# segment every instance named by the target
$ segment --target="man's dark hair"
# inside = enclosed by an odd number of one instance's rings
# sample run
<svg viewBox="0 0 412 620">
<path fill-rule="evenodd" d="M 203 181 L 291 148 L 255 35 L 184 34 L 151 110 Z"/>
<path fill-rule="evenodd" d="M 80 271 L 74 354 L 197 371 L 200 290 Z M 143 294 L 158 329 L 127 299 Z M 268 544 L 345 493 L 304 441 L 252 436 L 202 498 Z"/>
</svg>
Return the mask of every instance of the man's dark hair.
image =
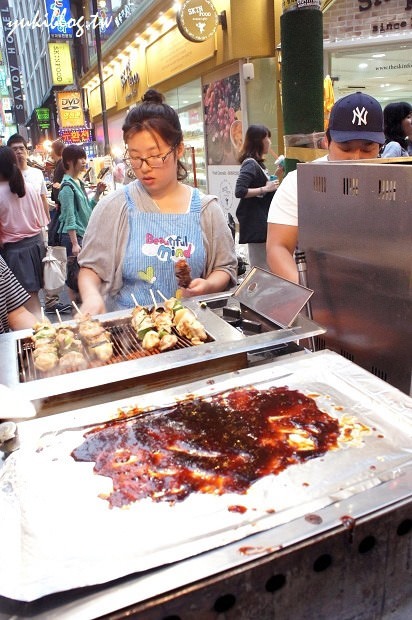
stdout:
<svg viewBox="0 0 412 620">
<path fill-rule="evenodd" d="M 7 146 L 11 147 L 10 146 L 17 143 L 20 144 L 22 143 L 24 145 L 27 150 L 28 148 L 27 142 L 24 137 L 17 133 L 16 133 L 12 135 L 11 135 L 8 140 L 7 142 Z"/>
<path fill-rule="evenodd" d="M 64 169 L 67 170 L 69 169 L 69 164 L 70 162 L 74 164 L 80 159 L 87 158 L 86 151 L 81 147 L 77 145 L 69 145 L 63 148 L 62 154 L 62 158 Z"/>
</svg>

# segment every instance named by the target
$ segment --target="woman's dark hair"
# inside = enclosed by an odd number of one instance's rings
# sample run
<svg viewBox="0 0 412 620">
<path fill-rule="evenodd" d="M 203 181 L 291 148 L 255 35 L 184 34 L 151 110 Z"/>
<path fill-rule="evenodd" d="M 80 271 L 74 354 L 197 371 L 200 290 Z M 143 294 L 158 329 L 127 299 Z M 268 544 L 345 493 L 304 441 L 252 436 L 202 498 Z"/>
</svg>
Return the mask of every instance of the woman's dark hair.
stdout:
<svg viewBox="0 0 412 620">
<path fill-rule="evenodd" d="M 141 102 L 130 110 L 127 115 L 122 128 L 125 144 L 134 135 L 145 130 L 151 133 L 156 140 L 155 132 L 171 147 L 176 147 L 183 142 L 183 134 L 178 114 L 173 108 L 164 102 L 164 96 L 159 92 L 153 89 L 149 89 L 143 96 Z M 177 162 L 177 177 L 180 182 L 187 177 L 187 169 L 179 159 Z"/>
<path fill-rule="evenodd" d="M 271 137 L 271 132 L 265 125 L 250 125 L 246 132 L 245 137 L 238 160 L 241 164 L 246 158 L 252 158 L 256 160 L 260 163 L 264 161 L 263 154 L 263 141 L 265 137 Z"/>
<path fill-rule="evenodd" d="M 65 147 L 65 145 L 63 141 L 56 139 L 58 140 L 53 141 L 51 145 L 51 149 L 54 154 L 60 158 Z"/>
<path fill-rule="evenodd" d="M 385 144 L 393 141 L 399 143 L 402 148 L 407 149 L 407 137 L 402 127 L 402 121 L 412 113 L 412 106 L 406 102 L 389 103 L 384 109 L 383 113 L 384 117 L 384 131 L 386 140 Z"/>
<path fill-rule="evenodd" d="M 77 145 L 69 145 L 63 148 L 62 155 L 63 166 L 65 170 L 69 170 L 69 164 L 71 161 L 74 165 L 80 159 L 87 158 L 86 151 L 81 147 Z"/>
<path fill-rule="evenodd" d="M 9 182 L 10 191 L 21 198 L 26 195 L 25 185 L 23 176 L 17 164 L 17 160 L 15 152 L 9 146 L 0 146 L 0 177 L 4 180 Z"/>
</svg>

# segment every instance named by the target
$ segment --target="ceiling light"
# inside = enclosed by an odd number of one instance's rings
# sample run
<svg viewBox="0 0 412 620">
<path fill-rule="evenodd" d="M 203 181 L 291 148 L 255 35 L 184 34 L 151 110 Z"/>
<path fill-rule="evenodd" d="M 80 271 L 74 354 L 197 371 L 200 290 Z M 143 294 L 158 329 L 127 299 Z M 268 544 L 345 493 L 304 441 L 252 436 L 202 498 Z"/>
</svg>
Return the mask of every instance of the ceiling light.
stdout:
<svg viewBox="0 0 412 620">
<path fill-rule="evenodd" d="M 372 55 L 372 58 L 381 58 L 386 56 L 386 54 L 384 53 L 377 53 Z"/>
<path fill-rule="evenodd" d="M 368 67 L 368 63 L 360 63 L 358 66 L 358 68 L 363 69 Z"/>
</svg>

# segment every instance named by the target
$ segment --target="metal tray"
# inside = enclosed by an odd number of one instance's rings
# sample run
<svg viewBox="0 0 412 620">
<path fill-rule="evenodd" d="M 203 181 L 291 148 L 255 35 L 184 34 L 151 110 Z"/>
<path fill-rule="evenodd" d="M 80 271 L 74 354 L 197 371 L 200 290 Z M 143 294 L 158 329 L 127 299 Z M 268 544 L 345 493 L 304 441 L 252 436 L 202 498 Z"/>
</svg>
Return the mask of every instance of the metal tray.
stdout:
<svg viewBox="0 0 412 620">
<path fill-rule="evenodd" d="M 402 478 L 411 474 L 412 400 L 338 355 L 329 352 L 299 355 L 286 363 L 269 364 L 256 370 L 243 370 L 187 385 L 186 391 L 167 390 L 132 400 L 120 401 L 22 423 L 19 427 L 21 448 L 7 459 L 0 477 L 0 513 L 3 519 L 0 534 L 0 544 L 4 555 L 11 560 L 0 565 L 0 595 L 28 601 L 51 593 L 82 586 L 107 582 L 121 576 L 158 567 L 227 545 L 250 535 L 272 530 L 271 540 L 277 540 L 282 547 L 332 527 L 330 518 L 310 527 L 295 520 L 334 505 L 334 513 L 341 517 L 348 514 L 359 504 L 364 514 L 411 494 L 411 487 L 401 485 Z M 319 394 L 318 406 L 336 416 L 351 413 L 374 430 L 362 446 L 335 451 L 301 465 L 293 466 L 277 476 L 268 476 L 254 484 L 246 495 L 201 496 L 196 494 L 173 506 L 157 504 L 143 500 L 126 509 L 111 509 L 97 495 L 108 490 L 108 480 L 92 474 L 93 463 L 74 463 L 70 456 L 70 451 L 82 441 L 85 426 L 116 418 L 120 407 L 136 405 L 141 409 L 166 406 L 190 394 L 207 396 L 239 386 L 252 384 L 262 388 L 269 385 L 288 386 L 312 394 Z M 240 502 L 248 508 L 245 514 L 230 513 L 227 507 Z M 248 560 L 238 552 L 232 559 L 234 565 Z M 385 485 L 397 479 L 398 496 L 392 485 L 385 496 Z M 282 541 L 274 533 L 281 525 Z M 272 543 L 262 553 L 274 552 Z M 381 493 L 368 495 L 377 486 Z"/>
</svg>

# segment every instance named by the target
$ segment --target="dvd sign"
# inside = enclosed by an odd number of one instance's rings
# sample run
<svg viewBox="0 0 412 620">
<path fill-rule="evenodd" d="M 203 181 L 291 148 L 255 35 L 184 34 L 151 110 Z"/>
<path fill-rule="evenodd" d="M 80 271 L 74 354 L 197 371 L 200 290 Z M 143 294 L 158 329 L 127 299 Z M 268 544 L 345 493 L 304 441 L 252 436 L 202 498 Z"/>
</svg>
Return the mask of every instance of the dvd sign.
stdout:
<svg viewBox="0 0 412 620">
<path fill-rule="evenodd" d="M 85 125 L 82 104 L 81 93 L 78 91 L 61 91 L 56 93 L 56 99 L 59 118 L 59 124 L 61 128 L 81 127 Z"/>
</svg>

